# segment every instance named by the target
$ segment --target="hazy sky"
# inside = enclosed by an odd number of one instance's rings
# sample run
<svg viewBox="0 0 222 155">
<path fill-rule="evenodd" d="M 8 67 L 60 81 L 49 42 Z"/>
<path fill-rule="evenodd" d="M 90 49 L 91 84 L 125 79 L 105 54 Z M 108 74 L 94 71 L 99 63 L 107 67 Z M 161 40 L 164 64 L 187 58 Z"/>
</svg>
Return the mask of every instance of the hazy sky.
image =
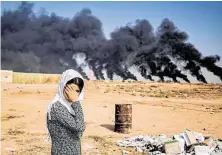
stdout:
<svg viewBox="0 0 222 155">
<path fill-rule="evenodd" d="M 133 22 L 137 19 L 145 19 L 149 20 L 155 30 L 164 18 L 168 18 L 174 22 L 177 27 L 181 30 L 186 32 L 189 36 L 189 42 L 193 43 L 195 46 L 204 56 L 216 54 L 222 56 L 222 2 L 154 2 L 110 2 L 54 2 L 50 1 L 46 2 L 41 1 L 37 2 L 32 1 L 35 5 L 34 12 L 38 13 L 41 8 L 45 8 L 48 13 L 55 12 L 57 15 L 70 18 L 72 17 L 83 8 L 89 8 L 96 17 L 100 19 L 103 24 L 103 29 L 106 37 L 109 38 L 110 33 L 117 28 L 121 26 L 124 26 L 128 23 Z M 1 11 L 5 9 L 16 9 L 20 2 L 2 2 Z M 220 61 L 220 66 L 222 66 L 222 61 Z M 212 77 L 211 74 L 207 76 Z"/>
</svg>

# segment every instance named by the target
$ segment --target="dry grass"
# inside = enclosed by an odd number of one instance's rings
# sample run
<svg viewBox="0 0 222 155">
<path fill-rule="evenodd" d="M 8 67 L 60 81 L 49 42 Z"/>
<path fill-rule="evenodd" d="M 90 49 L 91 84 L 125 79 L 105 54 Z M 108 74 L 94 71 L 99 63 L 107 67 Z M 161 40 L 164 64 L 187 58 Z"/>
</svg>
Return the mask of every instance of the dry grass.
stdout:
<svg viewBox="0 0 222 155">
<path fill-rule="evenodd" d="M 221 98 L 222 90 L 222 85 L 220 84 L 216 85 L 210 84 L 199 84 L 177 83 L 165 83 L 149 82 L 133 81 L 135 82 L 127 81 L 123 83 L 124 82 L 114 81 L 116 82 L 110 81 L 96 81 L 86 81 L 88 82 L 87 86 L 89 84 L 94 85 L 97 90 L 101 90 L 105 93 L 116 93 L 121 94 L 119 93 L 129 94 L 135 96 L 147 97 L 169 98 L 173 97 L 174 98 Z M 13 83 L 24 84 L 57 84 L 59 81 L 60 75 L 58 74 L 52 74 L 30 73 L 23 73 L 13 72 Z M 20 93 L 24 94 L 25 92 L 24 91 L 20 91 Z"/>
<path fill-rule="evenodd" d="M 222 96 L 222 85 L 220 84 L 215 85 L 213 84 L 198 84 L 178 83 L 154 83 L 156 82 L 151 83 L 147 82 L 148 83 L 134 82 L 125 85 L 116 83 L 114 84 L 99 85 L 101 90 L 102 89 L 104 93 L 114 93 L 129 94 L 133 96 L 149 97 L 166 98 L 184 98 L 182 99 L 189 98 L 201 98 L 214 99 L 221 98 Z"/>
<path fill-rule="evenodd" d="M 60 76 L 59 74 L 49 74 L 33 73 L 25 73 L 13 72 L 13 83 L 24 84 L 51 84 L 58 83 Z"/>
<path fill-rule="evenodd" d="M 2 119 L 2 123 L 3 121 L 7 121 L 13 119 L 24 117 L 24 115 L 20 115 L 20 116 L 13 114 L 3 114 L 2 117 L 1 121 Z"/>
</svg>

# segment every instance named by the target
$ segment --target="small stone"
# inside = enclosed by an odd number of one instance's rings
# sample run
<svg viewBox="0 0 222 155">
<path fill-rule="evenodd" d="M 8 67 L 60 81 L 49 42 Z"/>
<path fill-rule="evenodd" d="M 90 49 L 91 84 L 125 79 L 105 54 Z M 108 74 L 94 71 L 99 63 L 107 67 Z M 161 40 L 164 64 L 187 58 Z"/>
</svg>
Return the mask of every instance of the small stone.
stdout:
<svg viewBox="0 0 222 155">
<path fill-rule="evenodd" d="M 5 150 L 12 153 L 16 151 L 16 149 L 12 148 L 6 148 Z"/>
</svg>

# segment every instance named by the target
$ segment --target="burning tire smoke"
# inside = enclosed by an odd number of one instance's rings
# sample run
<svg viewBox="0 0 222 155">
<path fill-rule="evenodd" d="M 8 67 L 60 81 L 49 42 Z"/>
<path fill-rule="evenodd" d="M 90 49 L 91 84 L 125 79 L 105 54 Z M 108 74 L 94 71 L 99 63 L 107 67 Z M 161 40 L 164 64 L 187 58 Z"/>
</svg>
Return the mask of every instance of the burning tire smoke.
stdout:
<svg viewBox="0 0 222 155">
<path fill-rule="evenodd" d="M 199 51 L 192 44 L 188 42 L 188 34 L 179 30 L 170 19 L 164 19 L 155 33 L 151 24 L 146 19 L 140 20 L 136 20 L 133 25 L 127 25 L 116 30 L 111 33 L 111 39 L 106 39 L 102 29 L 102 23 L 97 17 L 93 16 L 91 10 L 85 8 L 79 12 L 71 19 L 61 17 L 53 13 L 49 15 L 43 11 L 40 15 L 33 14 L 33 4 L 28 2 L 22 2 L 16 11 L 4 11 L 1 17 L 2 57 L 2 69 L 11 70 L 21 72 L 62 73 L 65 69 L 73 68 L 82 74 L 84 78 L 89 79 L 81 66 L 79 66 L 73 56 L 74 54 L 81 53 L 85 55 L 85 61 L 93 71 L 97 79 L 105 80 L 103 69 L 106 73 L 108 78 L 112 80 L 115 73 L 125 80 L 130 79 L 137 80 L 137 77 L 129 71 L 129 67 L 136 66 L 141 75 L 146 79 L 153 80 L 153 76 L 158 76 L 163 82 L 165 77 L 171 78 L 174 82 L 178 82 L 178 79 L 182 79 L 187 82 L 191 82 L 182 71 L 187 71 L 200 82 L 207 83 L 207 81 L 200 71 L 202 66 L 222 80 L 222 68 L 215 64 L 220 61 L 220 57 L 216 55 L 203 57 Z"/>
</svg>

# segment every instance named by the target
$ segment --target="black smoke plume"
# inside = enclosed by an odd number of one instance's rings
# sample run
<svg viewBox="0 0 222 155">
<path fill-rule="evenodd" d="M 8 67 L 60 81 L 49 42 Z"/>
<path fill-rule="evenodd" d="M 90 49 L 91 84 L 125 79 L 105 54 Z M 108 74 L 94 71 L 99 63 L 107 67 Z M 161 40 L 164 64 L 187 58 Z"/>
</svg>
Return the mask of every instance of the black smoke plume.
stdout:
<svg viewBox="0 0 222 155">
<path fill-rule="evenodd" d="M 87 79 L 88 78 L 82 67 L 77 64 L 74 55 L 81 53 L 85 55 L 85 61 L 93 71 L 96 79 L 104 80 L 105 78 L 103 71 L 105 71 L 109 79 L 113 80 L 114 73 L 126 80 L 128 79 L 137 80 L 137 77 L 129 71 L 130 67 L 135 66 L 144 78 L 153 81 L 153 76 L 158 76 L 163 82 L 165 77 L 171 78 L 174 82 L 178 82 L 178 79 L 182 79 L 187 82 L 190 82 L 184 72 L 185 71 L 196 77 L 199 82 L 208 83 L 201 72 L 201 67 L 204 67 L 222 80 L 222 68 L 215 64 L 221 60 L 219 56 L 203 56 L 192 44 L 188 42 L 188 34 L 179 30 L 170 19 L 164 19 L 158 28 L 156 33 L 147 19 L 140 20 L 136 20 L 134 24 L 128 24 L 113 31 L 109 40 L 105 38 L 102 27 L 102 22 L 96 17 L 92 13 L 90 9 L 83 9 L 75 15 L 71 19 L 58 16 L 54 13 L 50 14 L 43 10 L 38 15 L 33 12 L 33 4 L 28 2 L 21 2 L 21 4 L 15 11 L 4 11 L 1 17 L 1 34 L 2 40 L 1 44 L 2 58 L 2 69 L 4 69 L 22 72 L 60 73 L 69 68 L 75 69 Z"/>
</svg>

